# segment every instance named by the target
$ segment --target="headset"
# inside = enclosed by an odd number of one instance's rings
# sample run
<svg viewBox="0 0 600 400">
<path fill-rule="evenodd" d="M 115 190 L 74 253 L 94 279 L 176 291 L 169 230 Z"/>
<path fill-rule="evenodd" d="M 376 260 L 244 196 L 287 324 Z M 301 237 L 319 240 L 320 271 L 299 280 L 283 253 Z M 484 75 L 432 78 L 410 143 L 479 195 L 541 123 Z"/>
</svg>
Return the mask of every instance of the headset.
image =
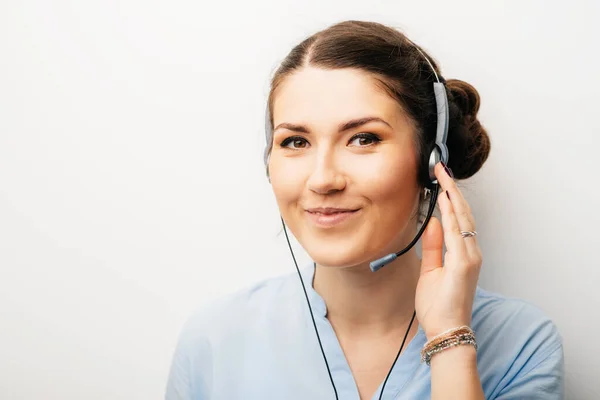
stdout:
<svg viewBox="0 0 600 400">
<path fill-rule="evenodd" d="M 446 144 L 449 124 L 449 109 L 444 78 L 439 77 L 430 60 L 425 55 L 418 46 L 411 42 L 430 66 L 436 80 L 433 84 L 437 114 L 436 139 L 428 161 L 428 169 L 430 182 L 425 193 L 431 193 L 430 202 L 426 218 L 417 234 L 407 247 L 398 252 L 389 254 L 370 263 L 371 272 L 376 272 L 410 250 L 418 241 L 425 229 L 434 211 L 438 195 L 439 185 L 434 170 L 437 163 L 441 161 L 447 164 L 449 156 Z M 289 238 L 283 216 L 281 220 L 287 243 L 301 283 L 309 310 L 318 342 L 335 395 L 335 399 L 339 400 L 337 391 L 323 347 L 307 292 Z M 381 399 L 388 379 L 403 348 L 416 315 L 415 310 L 399 350 L 393 363 L 383 383 L 379 397 Z M 273 133 L 268 104 L 267 107 L 265 121 L 265 127 L 267 146 L 271 143 Z M 268 166 L 269 152 L 268 147 L 265 151 L 264 162 Z"/>
</svg>

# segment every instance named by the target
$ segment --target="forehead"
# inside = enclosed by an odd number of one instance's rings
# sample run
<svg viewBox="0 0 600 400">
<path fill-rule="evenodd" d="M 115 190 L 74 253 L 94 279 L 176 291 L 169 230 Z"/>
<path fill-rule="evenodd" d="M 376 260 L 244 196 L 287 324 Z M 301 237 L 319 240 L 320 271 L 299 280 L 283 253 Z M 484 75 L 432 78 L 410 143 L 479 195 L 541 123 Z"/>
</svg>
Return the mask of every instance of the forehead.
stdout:
<svg viewBox="0 0 600 400">
<path fill-rule="evenodd" d="M 286 77 L 275 93 L 273 108 L 274 126 L 282 122 L 300 123 L 328 123 L 337 124 L 341 121 L 359 117 L 372 116 L 380 117 L 393 125 L 404 121 L 404 115 L 397 101 L 384 91 L 374 76 L 364 71 L 353 69 L 334 69 L 330 70 L 313 67 L 305 67 Z"/>
</svg>

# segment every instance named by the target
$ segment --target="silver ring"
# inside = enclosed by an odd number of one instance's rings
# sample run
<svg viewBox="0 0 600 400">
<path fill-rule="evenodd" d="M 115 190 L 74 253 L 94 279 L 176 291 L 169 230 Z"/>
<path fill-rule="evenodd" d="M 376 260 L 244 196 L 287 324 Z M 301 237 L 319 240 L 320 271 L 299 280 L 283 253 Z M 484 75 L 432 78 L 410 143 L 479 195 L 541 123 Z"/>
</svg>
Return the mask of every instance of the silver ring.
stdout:
<svg viewBox="0 0 600 400">
<path fill-rule="evenodd" d="M 461 231 L 461 234 L 463 238 L 475 236 L 477 235 L 477 232 L 475 231 Z"/>
</svg>

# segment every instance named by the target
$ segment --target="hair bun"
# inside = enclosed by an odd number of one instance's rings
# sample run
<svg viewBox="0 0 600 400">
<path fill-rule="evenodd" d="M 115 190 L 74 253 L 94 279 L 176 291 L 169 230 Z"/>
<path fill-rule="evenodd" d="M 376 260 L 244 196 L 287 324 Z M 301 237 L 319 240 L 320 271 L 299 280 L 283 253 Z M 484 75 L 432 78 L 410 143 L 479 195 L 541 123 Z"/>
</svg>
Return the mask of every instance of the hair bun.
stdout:
<svg viewBox="0 0 600 400">
<path fill-rule="evenodd" d="M 480 98 L 476 89 L 468 83 L 461 80 L 453 79 L 446 80 L 446 87 L 450 92 L 453 100 L 461 110 L 464 116 L 476 116 L 480 106 Z"/>
<path fill-rule="evenodd" d="M 458 79 L 450 79 L 446 81 L 446 86 L 449 92 L 449 128 L 447 144 L 450 156 L 448 162 L 456 179 L 466 179 L 477 173 L 487 159 L 491 148 L 491 142 L 486 130 L 478 120 L 477 115 L 480 105 L 480 98 L 476 89 L 468 83 Z"/>
</svg>

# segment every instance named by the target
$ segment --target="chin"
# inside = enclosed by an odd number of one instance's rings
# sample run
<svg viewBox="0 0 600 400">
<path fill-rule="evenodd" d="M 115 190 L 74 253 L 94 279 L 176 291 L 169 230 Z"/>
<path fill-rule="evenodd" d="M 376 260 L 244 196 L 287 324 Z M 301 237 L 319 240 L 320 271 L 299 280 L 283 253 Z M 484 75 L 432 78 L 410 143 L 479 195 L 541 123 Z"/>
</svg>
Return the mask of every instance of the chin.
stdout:
<svg viewBox="0 0 600 400">
<path fill-rule="evenodd" d="M 306 251 L 314 262 L 321 266 L 336 268 L 344 268 L 353 267 L 370 262 L 377 258 L 376 254 L 370 256 L 359 246 L 353 245 L 331 244 L 322 242 L 311 246 L 307 246 Z"/>
<path fill-rule="evenodd" d="M 398 237 L 388 237 L 369 229 L 363 230 L 359 229 L 352 234 L 347 233 L 334 235 L 330 234 L 324 234 L 306 229 L 301 230 L 297 239 L 312 260 L 319 265 L 324 267 L 345 268 L 360 266 L 368 266 L 369 263 L 396 251 L 402 246 Z"/>
</svg>

